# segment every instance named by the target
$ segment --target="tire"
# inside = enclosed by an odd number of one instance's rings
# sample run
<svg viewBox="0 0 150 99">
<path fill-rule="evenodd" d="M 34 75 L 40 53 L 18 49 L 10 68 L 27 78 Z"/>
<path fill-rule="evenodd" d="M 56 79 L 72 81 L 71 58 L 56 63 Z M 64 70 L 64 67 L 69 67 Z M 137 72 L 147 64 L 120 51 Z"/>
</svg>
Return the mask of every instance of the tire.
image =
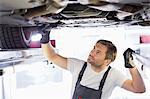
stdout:
<svg viewBox="0 0 150 99">
<path fill-rule="evenodd" d="M 25 49 L 30 48 L 31 40 L 32 31 L 29 31 L 33 28 L 31 27 L 22 27 L 14 26 L 6 25 L 2 24 L 4 25 L 0 25 L 0 48 L 3 49 Z"/>
</svg>

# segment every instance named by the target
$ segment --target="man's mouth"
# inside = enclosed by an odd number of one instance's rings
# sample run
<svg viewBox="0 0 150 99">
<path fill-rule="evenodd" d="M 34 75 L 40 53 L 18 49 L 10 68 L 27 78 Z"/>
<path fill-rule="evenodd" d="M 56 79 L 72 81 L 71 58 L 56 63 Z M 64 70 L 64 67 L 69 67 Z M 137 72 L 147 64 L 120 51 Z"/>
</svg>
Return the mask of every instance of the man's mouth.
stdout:
<svg viewBox="0 0 150 99">
<path fill-rule="evenodd" d="M 94 59 L 92 56 L 89 56 L 88 59 L 88 61 L 90 61 Z"/>
</svg>

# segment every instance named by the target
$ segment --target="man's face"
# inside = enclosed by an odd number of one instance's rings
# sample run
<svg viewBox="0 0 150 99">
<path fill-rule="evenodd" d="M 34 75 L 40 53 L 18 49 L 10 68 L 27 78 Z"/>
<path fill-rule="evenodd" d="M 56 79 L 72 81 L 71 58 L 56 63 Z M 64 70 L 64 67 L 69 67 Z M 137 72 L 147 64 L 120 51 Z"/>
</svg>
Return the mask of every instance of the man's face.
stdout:
<svg viewBox="0 0 150 99">
<path fill-rule="evenodd" d="M 107 49 L 107 47 L 106 46 L 101 44 L 102 43 L 96 43 L 96 44 L 93 49 L 92 49 L 90 53 L 87 61 L 90 63 L 92 64 L 90 65 L 97 66 L 101 66 L 105 64 L 106 58 L 105 60 Z"/>
</svg>

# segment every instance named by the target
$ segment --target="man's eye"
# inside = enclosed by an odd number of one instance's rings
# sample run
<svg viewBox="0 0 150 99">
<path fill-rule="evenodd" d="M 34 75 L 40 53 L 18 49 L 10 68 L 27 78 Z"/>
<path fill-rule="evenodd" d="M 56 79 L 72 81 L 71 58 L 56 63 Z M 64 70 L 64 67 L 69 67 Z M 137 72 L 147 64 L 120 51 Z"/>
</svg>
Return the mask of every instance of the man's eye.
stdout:
<svg viewBox="0 0 150 99">
<path fill-rule="evenodd" d="M 97 54 L 101 52 L 98 52 L 100 51 L 96 52 Z"/>
</svg>

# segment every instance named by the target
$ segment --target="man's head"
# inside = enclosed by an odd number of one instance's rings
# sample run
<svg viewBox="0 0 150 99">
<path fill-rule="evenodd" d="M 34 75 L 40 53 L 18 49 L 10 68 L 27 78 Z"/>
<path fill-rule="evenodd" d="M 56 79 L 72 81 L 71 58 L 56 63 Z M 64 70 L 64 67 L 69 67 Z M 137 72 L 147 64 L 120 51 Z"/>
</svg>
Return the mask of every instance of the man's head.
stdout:
<svg viewBox="0 0 150 99">
<path fill-rule="evenodd" d="M 97 66 L 101 66 L 105 65 L 104 66 L 108 65 L 115 60 L 117 52 L 117 48 L 116 47 L 111 41 L 105 40 L 98 40 L 95 45 L 93 49 L 91 51 L 88 58 L 88 62 L 92 64 L 90 65 Z"/>
</svg>

